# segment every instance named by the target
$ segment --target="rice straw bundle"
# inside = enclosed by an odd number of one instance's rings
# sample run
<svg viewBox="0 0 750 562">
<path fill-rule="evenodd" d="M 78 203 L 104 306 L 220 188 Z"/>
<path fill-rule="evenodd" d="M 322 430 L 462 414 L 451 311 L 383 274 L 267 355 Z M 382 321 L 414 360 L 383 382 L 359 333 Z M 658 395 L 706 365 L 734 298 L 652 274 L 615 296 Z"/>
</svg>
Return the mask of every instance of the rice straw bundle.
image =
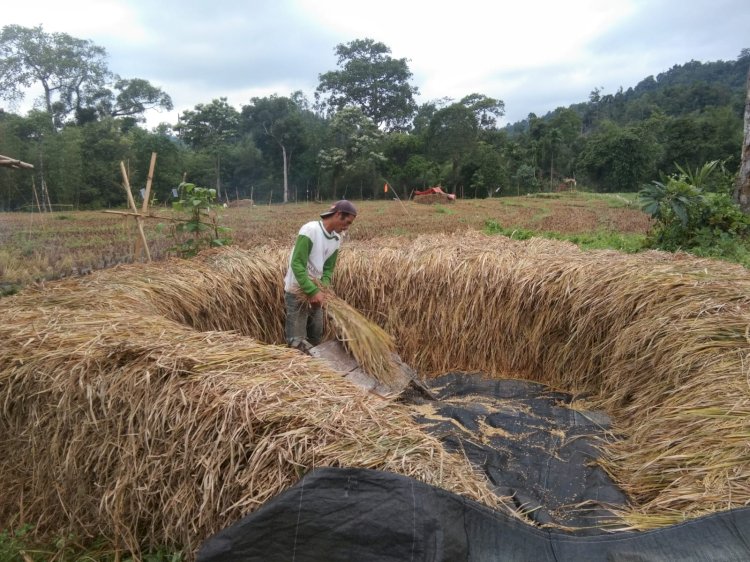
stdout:
<svg viewBox="0 0 750 562">
<path fill-rule="evenodd" d="M 325 301 L 325 311 L 332 324 L 333 330 L 337 337 L 351 353 L 363 370 L 372 376 L 381 383 L 391 388 L 397 388 L 404 376 L 394 358 L 396 347 L 392 337 L 376 324 L 368 319 L 342 299 L 338 297 L 330 290 L 322 289 L 326 292 Z"/>
</svg>

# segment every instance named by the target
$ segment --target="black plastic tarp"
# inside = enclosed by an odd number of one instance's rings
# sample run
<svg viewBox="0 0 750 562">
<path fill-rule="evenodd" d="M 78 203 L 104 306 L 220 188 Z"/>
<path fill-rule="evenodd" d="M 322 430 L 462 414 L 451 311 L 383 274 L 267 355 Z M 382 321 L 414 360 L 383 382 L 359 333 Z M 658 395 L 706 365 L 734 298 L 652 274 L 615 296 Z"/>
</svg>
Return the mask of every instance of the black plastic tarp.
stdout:
<svg viewBox="0 0 750 562">
<path fill-rule="evenodd" d="M 413 407 L 417 421 L 442 441 L 446 449 L 464 454 L 476 467 L 484 472 L 498 495 L 511 497 L 518 508 L 522 509 L 533 522 L 575 528 L 585 534 L 601 534 L 613 519 L 611 508 L 625 506 L 626 496 L 595 461 L 600 453 L 598 446 L 612 423 L 606 413 L 583 408 L 584 402 L 567 393 L 556 391 L 542 384 L 524 380 L 483 378 L 481 374 L 450 373 L 425 382 L 434 399 L 428 399 L 417 393 L 402 398 Z"/>
<path fill-rule="evenodd" d="M 508 497 L 524 512 L 524 519 L 494 510 L 444 490 L 396 474 L 362 469 L 320 469 L 305 476 L 295 487 L 275 498 L 254 513 L 206 541 L 199 553 L 200 562 L 289 561 L 579 561 L 750 561 L 750 509 L 733 510 L 659 530 L 647 532 L 616 532 L 607 528 L 613 521 L 611 507 L 623 507 L 628 499 L 596 462 L 599 439 L 610 430 L 610 419 L 603 413 L 585 409 L 586 402 L 531 381 L 483 378 L 480 374 L 448 373 L 402 395 L 401 400 L 410 406 L 416 419 L 449 450 L 458 451 L 484 472 L 497 495 Z"/>
<path fill-rule="evenodd" d="M 594 536 L 585 536 L 539 528 L 442 489 L 396 474 L 372 470 L 325 468 L 308 473 L 297 485 L 274 498 L 256 511 L 205 541 L 198 554 L 198 562 L 365 561 L 508 561 L 557 562 L 564 561 L 653 562 L 750 561 L 750 508 L 732 510 L 650 532 L 620 532 Z"/>
</svg>

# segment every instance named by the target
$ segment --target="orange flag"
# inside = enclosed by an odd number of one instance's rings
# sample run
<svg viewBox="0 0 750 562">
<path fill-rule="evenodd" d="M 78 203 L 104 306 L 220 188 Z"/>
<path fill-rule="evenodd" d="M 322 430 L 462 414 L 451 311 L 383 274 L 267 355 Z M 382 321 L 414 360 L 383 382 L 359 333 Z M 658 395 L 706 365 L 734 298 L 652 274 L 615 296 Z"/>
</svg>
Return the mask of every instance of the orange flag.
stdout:
<svg viewBox="0 0 750 562">
<path fill-rule="evenodd" d="M 386 184 L 388 183 L 384 184 L 384 192 L 388 192 L 388 184 Z"/>
</svg>

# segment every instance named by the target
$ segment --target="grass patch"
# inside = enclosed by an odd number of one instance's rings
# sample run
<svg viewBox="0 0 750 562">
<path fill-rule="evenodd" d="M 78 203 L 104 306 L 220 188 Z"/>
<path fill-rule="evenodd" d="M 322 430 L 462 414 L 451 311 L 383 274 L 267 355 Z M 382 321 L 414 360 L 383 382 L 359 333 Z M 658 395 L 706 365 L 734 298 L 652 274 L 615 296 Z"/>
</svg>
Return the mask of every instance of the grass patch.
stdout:
<svg viewBox="0 0 750 562">
<path fill-rule="evenodd" d="M 504 227 L 494 220 L 488 220 L 485 224 L 484 232 L 488 234 L 499 234 L 515 240 L 525 240 L 535 237 L 572 242 L 584 250 L 601 249 L 611 249 L 631 253 L 639 251 L 644 248 L 645 235 L 639 234 L 629 234 L 607 231 L 601 231 L 572 234 L 566 234 L 555 232 L 542 232 L 523 228 L 511 227 Z"/>
<path fill-rule="evenodd" d="M 60 537 L 49 542 L 41 542 L 33 538 L 33 525 L 24 525 L 15 530 L 0 530 L 0 562 L 47 562 L 51 560 L 66 562 L 117 562 L 181 562 L 185 559 L 182 553 L 160 549 L 148 552 L 142 552 L 140 556 L 114 552 L 109 548 L 105 548 L 103 540 L 95 541 L 85 546 L 73 535 Z"/>
</svg>

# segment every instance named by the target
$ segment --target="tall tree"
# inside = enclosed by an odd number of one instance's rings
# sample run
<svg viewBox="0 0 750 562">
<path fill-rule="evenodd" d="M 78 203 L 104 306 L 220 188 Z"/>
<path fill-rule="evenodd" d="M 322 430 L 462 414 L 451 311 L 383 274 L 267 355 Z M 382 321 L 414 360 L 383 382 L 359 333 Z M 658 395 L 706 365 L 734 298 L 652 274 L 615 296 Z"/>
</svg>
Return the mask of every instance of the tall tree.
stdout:
<svg viewBox="0 0 750 562">
<path fill-rule="evenodd" d="M 418 93 L 418 89 L 408 83 L 412 75 L 405 58 L 395 59 L 390 56 L 391 51 L 385 44 L 366 38 L 337 45 L 335 49 L 338 59 L 339 70 L 327 72 L 319 76 L 319 85 L 316 91 L 316 99 L 321 99 L 321 95 L 329 95 L 325 104 L 339 110 L 349 105 L 356 106 L 379 127 L 383 127 L 387 130 L 400 130 L 407 126 L 416 109 L 414 98 Z"/>
<path fill-rule="evenodd" d="M 744 138 L 742 148 L 740 169 L 733 197 L 744 213 L 750 214 L 750 67 L 748 71 L 746 85 L 746 93 L 744 117 Z"/>
<path fill-rule="evenodd" d="M 181 138 L 192 148 L 207 151 L 213 155 L 215 166 L 215 186 L 218 198 L 222 199 L 221 164 L 221 158 L 228 145 L 236 141 L 239 135 L 239 112 L 227 103 L 227 98 L 214 99 L 210 104 L 197 104 L 193 110 L 188 110 L 183 113 L 182 118 L 175 128 Z"/>
<path fill-rule="evenodd" d="M 611 123 L 605 123 L 598 132 L 589 136 L 578 159 L 578 166 L 601 191 L 633 191 L 655 174 L 656 149 L 654 141 L 643 128 L 633 127 L 621 128 Z"/>
<path fill-rule="evenodd" d="M 478 93 L 473 93 L 461 99 L 460 103 L 464 105 L 472 111 L 475 115 L 479 128 L 485 130 L 495 129 L 497 125 L 497 118 L 504 116 L 504 102 L 501 100 L 497 100 Z"/>
<path fill-rule="evenodd" d="M 84 105 L 82 100 L 86 93 L 100 90 L 109 78 L 109 72 L 105 63 L 106 50 L 87 40 L 77 39 L 65 33 L 44 33 L 42 26 L 28 28 L 17 25 L 7 25 L 0 32 L 0 97 L 12 101 L 22 100 L 25 93 L 23 89 L 39 83 L 42 87 L 44 106 L 56 127 L 60 127 L 66 116 Z"/>
<path fill-rule="evenodd" d="M 329 129 L 330 143 L 328 147 L 320 151 L 318 156 L 319 166 L 332 172 L 332 198 L 337 198 L 338 182 L 344 174 L 357 175 L 360 179 L 368 175 L 372 180 L 380 165 L 386 160 L 379 150 L 379 145 L 382 138 L 382 134 L 372 121 L 358 108 L 348 107 L 338 112 L 334 117 Z"/>
<path fill-rule="evenodd" d="M 264 153 L 280 151 L 282 159 L 283 187 L 283 203 L 289 202 L 289 172 L 293 153 L 304 148 L 303 123 L 301 116 L 301 109 L 292 98 L 273 96 L 263 98 L 255 97 L 251 99 L 251 105 L 243 106 L 241 114 L 243 128 L 251 132 L 256 140 L 257 145 Z"/>
<path fill-rule="evenodd" d="M 139 78 L 127 79 L 117 78 L 111 90 L 107 89 L 100 93 L 100 102 L 97 109 L 102 116 L 116 117 L 120 116 L 133 117 L 142 117 L 143 113 L 150 109 L 163 109 L 168 111 L 173 109 L 173 104 L 170 96 L 157 87 L 152 85 L 149 81 Z"/>
<path fill-rule="evenodd" d="M 477 141 L 478 125 L 475 113 L 463 103 L 454 103 L 436 112 L 430 121 L 427 133 L 427 143 L 428 149 L 432 156 L 438 160 L 450 162 L 451 168 L 449 180 L 455 185 L 458 180 L 459 168 L 462 162 L 473 150 Z"/>
</svg>

